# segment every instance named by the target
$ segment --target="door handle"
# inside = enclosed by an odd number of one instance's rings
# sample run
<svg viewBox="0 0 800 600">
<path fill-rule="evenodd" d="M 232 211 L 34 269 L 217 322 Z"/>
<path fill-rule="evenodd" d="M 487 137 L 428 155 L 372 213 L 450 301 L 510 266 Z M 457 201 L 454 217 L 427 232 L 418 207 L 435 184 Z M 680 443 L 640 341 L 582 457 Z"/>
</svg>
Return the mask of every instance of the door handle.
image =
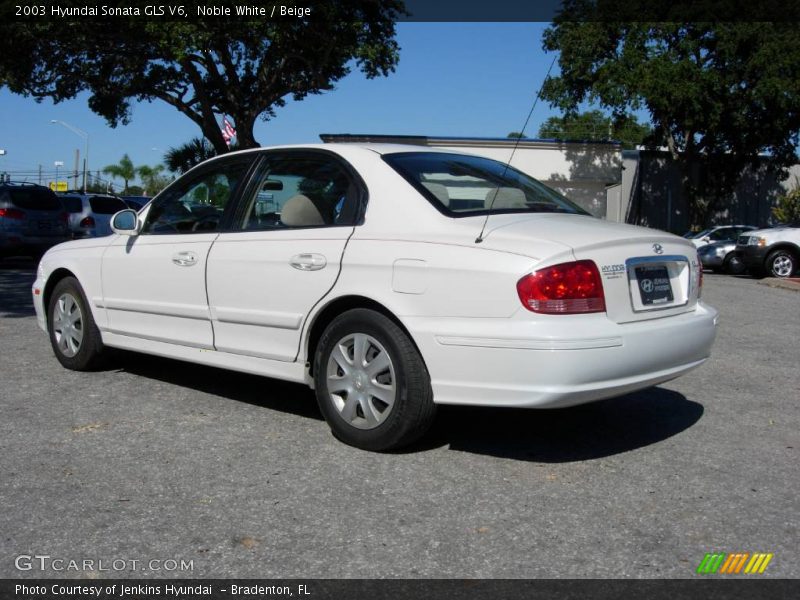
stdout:
<svg viewBox="0 0 800 600">
<path fill-rule="evenodd" d="M 325 257 L 319 254 L 299 254 L 292 257 L 289 262 L 292 267 L 302 271 L 314 271 L 323 269 L 327 263 Z"/>
<path fill-rule="evenodd" d="M 187 251 L 179 252 L 172 256 L 172 262 L 179 266 L 194 266 L 197 262 L 197 257 L 195 253 Z"/>
</svg>

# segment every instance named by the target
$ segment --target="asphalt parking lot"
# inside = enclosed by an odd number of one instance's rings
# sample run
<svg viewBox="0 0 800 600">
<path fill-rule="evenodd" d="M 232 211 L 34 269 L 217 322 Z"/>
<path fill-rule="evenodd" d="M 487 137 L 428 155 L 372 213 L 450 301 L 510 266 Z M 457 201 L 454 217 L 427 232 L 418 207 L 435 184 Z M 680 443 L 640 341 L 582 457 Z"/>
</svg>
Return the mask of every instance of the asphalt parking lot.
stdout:
<svg viewBox="0 0 800 600">
<path fill-rule="evenodd" d="M 400 454 L 379 455 L 352 449 L 335 440 L 322 420 L 311 391 L 300 386 L 152 357 L 120 353 L 105 372 L 79 373 L 64 370 L 52 355 L 46 336 L 37 328 L 29 295 L 34 263 L 0 262 L 0 370 L 2 374 L 0 440 L 0 577 L 217 577 L 384 578 L 692 577 L 705 552 L 767 552 L 775 554 L 764 577 L 799 577 L 800 468 L 800 293 L 741 278 L 706 274 L 704 299 L 722 312 L 719 334 L 712 359 L 703 368 L 654 389 L 573 409 L 546 412 L 449 408 L 440 411 L 433 432 L 420 444 Z M 122 572 L 18 570 L 14 563 L 19 555 L 49 555 L 51 559 L 127 561 Z M 168 560 L 191 562 L 192 570 L 156 570 Z"/>
</svg>

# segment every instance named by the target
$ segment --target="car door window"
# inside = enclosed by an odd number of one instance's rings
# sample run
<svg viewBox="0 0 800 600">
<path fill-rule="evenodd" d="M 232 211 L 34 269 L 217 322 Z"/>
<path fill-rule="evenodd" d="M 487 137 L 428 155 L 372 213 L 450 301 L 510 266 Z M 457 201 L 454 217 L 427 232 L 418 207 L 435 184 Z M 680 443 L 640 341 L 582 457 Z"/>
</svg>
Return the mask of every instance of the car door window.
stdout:
<svg viewBox="0 0 800 600">
<path fill-rule="evenodd" d="M 359 189 L 354 180 L 340 162 L 331 157 L 323 156 L 287 156 L 268 159 L 248 206 L 242 224 L 242 229 L 252 231 L 304 227 L 319 227 L 354 224 L 359 214 Z"/>
<path fill-rule="evenodd" d="M 226 164 L 200 174 L 183 185 L 171 188 L 153 202 L 142 231 L 147 234 L 176 234 L 207 233 L 217 231 L 228 207 L 246 173 L 249 162 L 240 161 Z"/>
</svg>

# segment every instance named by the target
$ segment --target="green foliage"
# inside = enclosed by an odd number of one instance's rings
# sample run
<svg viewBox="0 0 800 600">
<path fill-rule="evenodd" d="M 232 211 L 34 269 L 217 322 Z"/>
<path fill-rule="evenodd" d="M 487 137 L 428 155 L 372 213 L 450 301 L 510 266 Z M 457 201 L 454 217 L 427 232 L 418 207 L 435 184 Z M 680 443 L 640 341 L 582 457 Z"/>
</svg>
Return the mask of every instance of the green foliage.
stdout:
<svg viewBox="0 0 800 600">
<path fill-rule="evenodd" d="M 233 17 L 146 20 L 138 17 L 12 20 L 0 21 L 0 87 L 38 99 L 49 98 L 57 103 L 88 91 L 90 108 L 114 126 L 130 121 L 132 101 L 164 101 L 195 122 L 219 154 L 229 150 L 220 132 L 218 115 L 226 115 L 234 122 L 240 147 L 258 146 L 252 131 L 257 118 L 270 119 L 289 99 L 298 100 L 330 90 L 355 67 L 369 78 L 388 75 L 396 66 L 400 50 L 394 39 L 396 19 L 404 12 L 402 0 L 353 0 L 346 2 L 315 2 L 311 19 L 277 19 Z M 228 6 L 235 15 L 234 0 L 216 0 L 214 6 Z M 83 2 L 63 0 L 59 6 L 82 6 Z M 129 2 L 110 1 L 106 6 L 130 6 Z"/>
<path fill-rule="evenodd" d="M 772 208 L 772 213 L 775 219 L 780 223 L 791 224 L 800 223 L 800 178 L 795 177 L 795 186 L 789 192 L 777 198 L 777 205 Z"/>
<path fill-rule="evenodd" d="M 768 155 L 770 167 L 784 174 L 786 167 L 796 162 L 800 116 L 800 30 L 792 19 L 798 10 L 787 5 L 781 22 L 759 22 L 745 20 L 747 9 L 758 10 L 758 6 L 740 5 L 740 22 L 673 22 L 668 2 L 646 15 L 638 4 L 623 4 L 599 0 L 565 0 L 564 9 L 544 34 L 543 45 L 547 51 L 559 51 L 560 74 L 546 81 L 541 96 L 570 116 L 584 103 L 597 104 L 618 119 L 630 110 L 647 109 L 655 130 L 648 140 L 653 147 L 666 146 L 683 168 L 685 191 L 688 197 L 692 225 L 704 225 L 718 200 L 732 191 L 746 165 L 756 166 L 763 155 Z M 689 164 L 697 164 L 706 175 L 700 183 L 690 181 Z M 694 9 L 708 21 L 717 20 L 699 4 Z M 610 15 L 617 15 L 619 20 L 609 21 Z"/>
<path fill-rule="evenodd" d="M 650 128 L 646 125 L 640 124 L 634 115 L 624 115 L 616 119 L 605 115 L 598 109 L 577 114 L 570 114 L 560 117 L 550 117 L 540 126 L 538 134 L 539 138 L 553 138 L 566 140 L 599 141 L 615 140 L 622 142 L 624 148 L 632 148 L 642 144 L 651 133 Z"/>
<path fill-rule="evenodd" d="M 144 186 L 145 195 L 153 196 L 166 187 L 173 179 L 162 174 L 165 168 L 164 165 L 157 165 L 152 167 L 146 165 L 135 168 Z"/>
<path fill-rule="evenodd" d="M 102 170 L 102 172 L 115 178 L 123 179 L 124 183 L 123 194 L 129 194 L 129 182 L 136 176 L 136 170 L 128 154 L 124 154 L 119 163 L 106 166 Z"/>
<path fill-rule="evenodd" d="M 193 138 L 192 140 L 178 147 L 172 147 L 164 154 L 164 161 L 170 171 L 181 174 L 186 172 L 198 164 L 217 155 L 213 146 L 204 138 Z"/>
<path fill-rule="evenodd" d="M 520 132 L 510 132 L 507 136 L 507 138 L 514 139 L 524 139 L 525 137 L 524 133 Z"/>
</svg>

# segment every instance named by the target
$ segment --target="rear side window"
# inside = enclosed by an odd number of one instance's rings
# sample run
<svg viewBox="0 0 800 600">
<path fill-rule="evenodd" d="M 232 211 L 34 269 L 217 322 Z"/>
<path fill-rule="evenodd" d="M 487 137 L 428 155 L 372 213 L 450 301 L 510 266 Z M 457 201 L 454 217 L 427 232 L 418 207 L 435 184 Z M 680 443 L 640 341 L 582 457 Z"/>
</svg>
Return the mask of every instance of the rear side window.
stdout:
<svg viewBox="0 0 800 600">
<path fill-rule="evenodd" d="M 60 199 L 65 210 L 70 213 L 79 213 L 83 211 L 83 206 L 81 198 L 77 197 L 66 197 L 62 196 Z"/>
<path fill-rule="evenodd" d="M 503 163 L 482 157 L 435 152 L 411 152 L 384 155 L 383 159 L 410 183 L 442 212 L 451 216 L 466 216 L 499 212 L 551 212 L 587 215 L 587 212 L 560 194 L 524 173 Z"/>
<path fill-rule="evenodd" d="M 27 210 L 62 211 L 62 206 L 57 196 L 51 191 L 44 188 L 23 188 L 10 190 L 11 203 L 18 208 Z"/>
<path fill-rule="evenodd" d="M 113 214 L 127 208 L 127 205 L 120 199 L 112 197 L 103 197 L 99 196 L 90 198 L 89 201 L 92 212 L 99 214 Z"/>
</svg>

